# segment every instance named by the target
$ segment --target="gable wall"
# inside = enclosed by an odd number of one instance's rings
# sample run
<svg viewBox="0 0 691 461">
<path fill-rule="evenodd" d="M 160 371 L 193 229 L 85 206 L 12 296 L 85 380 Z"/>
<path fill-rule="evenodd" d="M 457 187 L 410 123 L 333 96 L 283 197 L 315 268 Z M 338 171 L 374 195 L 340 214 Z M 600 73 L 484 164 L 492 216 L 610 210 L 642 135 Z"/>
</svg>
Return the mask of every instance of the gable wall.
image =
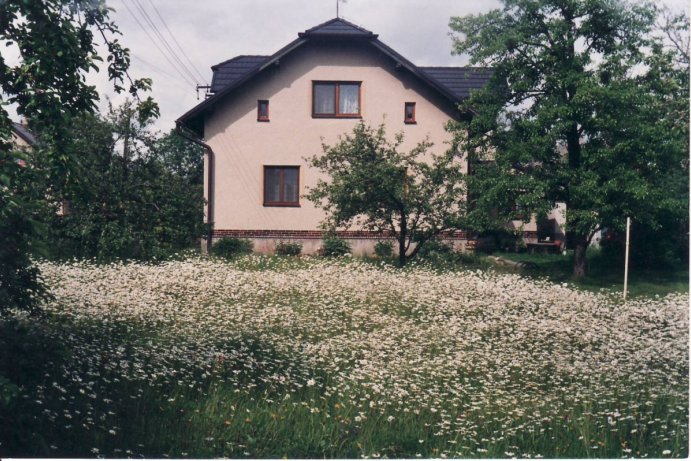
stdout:
<svg viewBox="0 0 691 461">
<path fill-rule="evenodd" d="M 215 152 L 215 185 L 214 228 L 220 230 L 316 230 L 325 214 L 301 197 L 299 208 L 263 207 L 263 165 L 300 165 L 300 187 L 302 195 L 319 180 L 317 171 L 309 168 L 303 158 L 322 153 L 322 140 L 327 144 L 335 143 L 339 135 L 352 130 L 359 119 L 312 119 L 312 80 L 361 81 L 361 112 L 365 122 L 375 126 L 384 122 L 390 137 L 401 130 L 406 134 L 402 150 L 410 150 L 427 135 L 434 144 L 433 152 L 441 153 L 449 147 L 444 143 L 451 138 L 443 126 L 454 115 L 454 107 L 404 70 L 395 70 L 393 61 L 367 45 L 335 45 L 308 43 L 282 59 L 279 65 L 266 70 L 225 98 L 207 118 L 204 126 L 206 141 Z M 270 102 L 270 122 L 257 122 L 257 102 L 267 98 Z M 416 102 L 416 125 L 403 124 L 404 102 Z"/>
</svg>

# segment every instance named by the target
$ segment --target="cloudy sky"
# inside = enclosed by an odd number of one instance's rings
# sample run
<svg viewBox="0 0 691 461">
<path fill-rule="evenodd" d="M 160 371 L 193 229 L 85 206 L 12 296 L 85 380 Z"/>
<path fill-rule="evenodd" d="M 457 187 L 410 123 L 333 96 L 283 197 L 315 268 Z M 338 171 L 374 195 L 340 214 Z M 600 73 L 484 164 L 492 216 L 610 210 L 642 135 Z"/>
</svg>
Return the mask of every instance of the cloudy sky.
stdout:
<svg viewBox="0 0 691 461">
<path fill-rule="evenodd" d="M 298 33 L 335 17 L 337 0 L 108 0 L 114 10 L 113 17 L 123 35 L 120 39 L 130 50 L 132 59 L 131 74 L 135 77 L 149 77 L 153 79 L 153 95 L 160 106 L 162 116 L 156 124 L 158 129 L 166 131 L 173 127 L 176 119 L 197 104 L 196 84 L 210 84 L 212 65 L 242 54 L 270 55 L 296 38 Z M 379 39 L 417 65 L 466 65 L 468 60 L 461 56 L 452 56 L 448 24 L 450 17 L 486 12 L 500 5 L 498 0 L 348 0 L 340 5 L 340 16 L 379 35 Z M 92 79 L 102 94 L 111 95 L 103 75 Z M 688 8 L 688 0 L 664 0 L 676 9 Z"/>
</svg>

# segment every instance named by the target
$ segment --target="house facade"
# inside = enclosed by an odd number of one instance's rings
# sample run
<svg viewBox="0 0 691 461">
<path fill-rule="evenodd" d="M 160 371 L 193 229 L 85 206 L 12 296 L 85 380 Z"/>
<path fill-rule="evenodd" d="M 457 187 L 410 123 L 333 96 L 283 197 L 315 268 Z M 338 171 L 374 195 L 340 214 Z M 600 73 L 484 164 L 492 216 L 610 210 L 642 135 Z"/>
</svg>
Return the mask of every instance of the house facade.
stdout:
<svg viewBox="0 0 691 461">
<path fill-rule="evenodd" d="M 213 66 L 211 96 L 177 120 L 179 129 L 206 146 L 205 177 L 206 219 L 212 227 L 212 238 L 236 237 L 253 239 L 256 251 L 271 252 L 278 241 L 300 241 L 303 245 L 303 253 L 315 252 L 321 245 L 323 212 L 302 196 L 321 179 L 318 172 L 309 167 L 305 158 L 321 154 L 323 144 L 331 145 L 361 121 L 375 126 L 384 123 L 390 136 L 400 132 L 405 135 L 401 150 L 408 151 L 427 138 L 434 143 L 433 153 L 442 153 L 448 149 L 451 136 L 445 129 L 446 122 L 465 116 L 458 111 L 458 102 L 489 81 L 490 73 L 487 69 L 456 67 L 417 67 L 378 39 L 377 35 L 340 18 L 336 18 L 299 34 L 297 39 L 270 56 L 239 56 Z M 383 236 L 355 229 L 343 229 L 337 234 L 350 241 L 354 253 L 366 253 Z M 466 233 L 457 232 L 445 236 L 457 246 L 465 246 Z"/>
</svg>

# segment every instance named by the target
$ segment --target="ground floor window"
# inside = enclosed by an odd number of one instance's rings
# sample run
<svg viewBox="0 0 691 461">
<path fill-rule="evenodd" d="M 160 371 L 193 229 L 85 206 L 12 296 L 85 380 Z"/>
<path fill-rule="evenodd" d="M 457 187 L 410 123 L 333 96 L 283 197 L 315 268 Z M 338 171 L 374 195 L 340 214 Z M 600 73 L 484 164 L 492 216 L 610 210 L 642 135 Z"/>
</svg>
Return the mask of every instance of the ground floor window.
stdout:
<svg viewBox="0 0 691 461">
<path fill-rule="evenodd" d="M 264 206 L 299 206 L 299 166 L 264 166 Z"/>
</svg>

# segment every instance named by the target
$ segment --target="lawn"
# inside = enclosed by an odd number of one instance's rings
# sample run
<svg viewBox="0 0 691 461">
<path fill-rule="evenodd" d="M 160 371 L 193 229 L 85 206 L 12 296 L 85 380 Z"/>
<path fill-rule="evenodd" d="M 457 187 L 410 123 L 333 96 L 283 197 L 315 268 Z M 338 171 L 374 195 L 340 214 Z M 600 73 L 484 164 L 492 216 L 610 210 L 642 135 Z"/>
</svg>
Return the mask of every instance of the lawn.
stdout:
<svg viewBox="0 0 691 461">
<path fill-rule="evenodd" d="M 570 282 L 581 288 L 593 291 L 608 290 L 622 294 L 624 281 L 624 270 L 621 264 L 617 265 L 603 259 L 596 251 L 588 257 L 588 274 L 584 278 L 577 280 L 572 280 L 573 264 L 573 254 L 561 255 L 545 254 L 511 253 L 499 253 L 495 255 L 509 260 L 531 264 L 524 273 L 530 276 L 543 277 L 555 282 Z M 655 295 L 662 296 L 672 292 L 689 292 L 689 275 L 688 266 L 679 266 L 659 268 L 638 267 L 632 266 L 629 271 L 628 295 L 633 297 L 644 296 L 650 297 Z"/>
<path fill-rule="evenodd" d="M 42 319 L 25 319 L 19 314 L 0 323 L 0 456 L 77 457 L 347 457 L 688 457 L 688 293 L 634 298 L 624 305 L 616 295 L 579 289 L 569 284 L 488 271 L 436 270 L 420 265 L 403 270 L 383 264 L 353 260 L 294 259 L 248 256 L 229 263 L 199 258 L 158 264 L 41 263 L 40 268 L 55 297 Z"/>
</svg>

